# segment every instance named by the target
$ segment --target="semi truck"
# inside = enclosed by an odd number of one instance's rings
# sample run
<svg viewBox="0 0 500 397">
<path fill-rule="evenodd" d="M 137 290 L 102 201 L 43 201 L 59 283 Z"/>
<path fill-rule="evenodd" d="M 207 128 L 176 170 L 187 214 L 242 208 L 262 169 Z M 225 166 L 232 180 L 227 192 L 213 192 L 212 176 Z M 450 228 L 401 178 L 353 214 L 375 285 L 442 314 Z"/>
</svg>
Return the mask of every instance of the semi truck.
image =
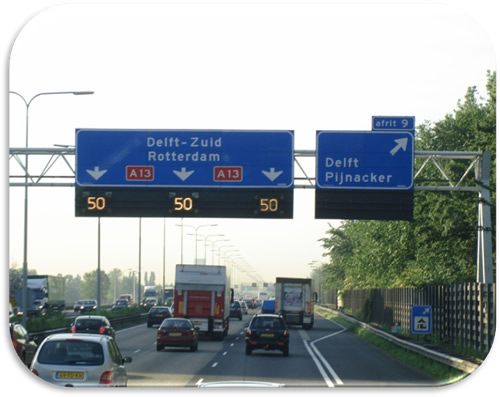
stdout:
<svg viewBox="0 0 500 397">
<path fill-rule="evenodd" d="M 65 281 L 64 277 L 44 275 L 30 275 L 27 279 L 28 300 L 27 313 L 32 315 L 42 313 L 48 309 L 59 310 L 64 310 L 65 306 Z M 15 292 L 16 300 L 20 312 L 24 311 L 22 299 L 22 287 Z"/>
<path fill-rule="evenodd" d="M 145 286 L 144 289 L 143 300 L 143 304 L 157 304 L 159 300 L 160 296 L 160 291 L 161 291 L 160 287 L 158 287 L 153 285 L 151 286 Z"/>
<path fill-rule="evenodd" d="M 204 334 L 221 340 L 227 335 L 229 327 L 230 307 L 233 300 L 233 291 L 230 287 L 230 282 L 229 275 L 225 266 L 187 265 L 176 265 L 176 272 L 174 298 L 174 317 L 180 317 L 189 318 L 195 327 L 198 327 L 200 334 Z"/>
<path fill-rule="evenodd" d="M 275 312 L 283 315 L 287 324 L 300 325 L 305 329 L 309 329 L 313 327 L 314 321 L 314 302 L 312 290 L 312 279 L 277 277 L 275 287 Z"/>
</svg>

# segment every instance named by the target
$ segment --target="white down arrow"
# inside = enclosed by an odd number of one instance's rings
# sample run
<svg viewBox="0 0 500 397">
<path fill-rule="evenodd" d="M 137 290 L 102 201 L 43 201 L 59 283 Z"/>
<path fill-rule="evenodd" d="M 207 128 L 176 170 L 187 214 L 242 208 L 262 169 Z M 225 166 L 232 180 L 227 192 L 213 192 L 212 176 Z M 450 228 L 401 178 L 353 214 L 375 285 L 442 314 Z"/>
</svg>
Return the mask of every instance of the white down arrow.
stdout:
<svg viewBox="0 0 500 397">
<path fill-rule="evenodd" d="M 85 171 L 97 181 L 101 177 L 108 171 L 106 170 L 99 170 L 101 169 L 97 166 L 95 166 L 93 170 L 88 169 Z"/>
<path fill-rule="evenodd" d="M 270 171 L 268 171 L 262 170 L 262 173 L 272 182 L 278 178 L 283 172 L 284 171 L 276 171 L 275 168 L 270 168 Z"/>
<path fill-rule="evenodd" d="M 176 170 L 173 170 L 174 174 L 179 177 L 182 181 L 184 181 L 188 178 L 195 172 L 194 170 L 188 171 L 187 171 L 185 167 L 182 167 L 180 171 Z"/>
</svg>

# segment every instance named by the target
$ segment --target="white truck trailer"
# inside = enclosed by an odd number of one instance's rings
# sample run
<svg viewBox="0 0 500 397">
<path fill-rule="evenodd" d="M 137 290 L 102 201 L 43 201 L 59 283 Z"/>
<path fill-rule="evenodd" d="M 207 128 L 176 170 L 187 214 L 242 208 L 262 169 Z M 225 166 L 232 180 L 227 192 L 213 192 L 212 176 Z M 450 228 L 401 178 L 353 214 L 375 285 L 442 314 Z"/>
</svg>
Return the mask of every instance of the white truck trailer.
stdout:
<svg viewBox="0 0 500 397">
<path fill-rule="evenodd" d="M 276 313 L 283 315 L 287 324 L 296 325 L 301 325 L 305 329 L 309 329 L 313 327 L 314 319 L 314 302 L 312 290 L 312 279 L 277 277 L 275 287 Z"/>
</svg>

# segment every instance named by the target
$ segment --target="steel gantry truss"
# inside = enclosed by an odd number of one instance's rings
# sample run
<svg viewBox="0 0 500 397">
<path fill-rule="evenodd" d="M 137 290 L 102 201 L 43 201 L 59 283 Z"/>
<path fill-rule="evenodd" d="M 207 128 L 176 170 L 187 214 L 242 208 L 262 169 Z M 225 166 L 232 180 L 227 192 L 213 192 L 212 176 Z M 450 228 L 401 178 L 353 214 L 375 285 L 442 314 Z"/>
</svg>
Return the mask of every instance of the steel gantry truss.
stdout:
<svg viewBox="0 0 500 397">
<path fill-rule="evenodd" d="M 435 151 L 415 151 L 415 158 L 414 189 L 426 191 L 452 191 L 475 192 L 479 195 L 478 206 L 477 281 L 485 283 L 493 283 L 492 256 L 492 237 L 489 182 L 490 174 L 490 152 L 457 152 Z M 75 187 L 75 148 L 71 146 L 46 148 L 9 148 L 9 187 Z M 295 150 L 294 155 L 295 164 L 298 169 L 294 178 L 294 188 L 301 188 L 308 189 L 315 188 L 315 164 L 316 150 Z M 455 179 L 445 170 L 447 161 L 454 161 L 457 167 L 464 167 L 459 178 Z M 423 171 L 430 168 L 434 169 L 440 177 L 432 180 L 422 179 Z M 30 157 L 29 170 L 26 166 Z"/>
</svg>

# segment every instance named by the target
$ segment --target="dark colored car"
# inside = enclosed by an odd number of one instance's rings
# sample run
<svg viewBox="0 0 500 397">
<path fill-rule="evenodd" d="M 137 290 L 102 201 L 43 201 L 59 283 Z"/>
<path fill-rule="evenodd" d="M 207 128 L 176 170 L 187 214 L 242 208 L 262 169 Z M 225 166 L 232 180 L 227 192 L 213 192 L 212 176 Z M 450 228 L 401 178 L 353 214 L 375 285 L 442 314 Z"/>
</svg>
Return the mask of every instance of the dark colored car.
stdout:
<svg viewBox="0 0 500 397">
<path fill-rule="evenodd" d="M 231 304 L 230 313 L 230 317 L 233 318 L 238 318 L 241 322 L 243 313 L 242 307 L 240 301 L 235 301 Z"/>
<path fill-rule="evenodd" d="M 25 328 L 21 324 L 15 323 L 10 323 L 10 333 L 13 346 L 17 354 L 24 364 L 28 366 L 31 364 L 33 358 L 36 351 L 37 347 L 36 343 L 30 338 L 29 334 Z"/>
<path fill-rule="evenodd" d="M 83 313 L 83 312 L 96 310 L 97 306 L 97 301 L 95 300 L 78 300 L 75 304 L 73 310 L 74 308 L 74 312 L 79 312 Z"/>
<path fill-rule="evenodd" d="M 162 322 L 157 332 L 157 351 L 163 350 L 165 346 L 174 347 L 189 347 L 191 351 L 196 351 L 198 348 L 198 328 L 194 327 L 189 319 L 181 318 L 168 318 Z"/>
<path fill-rule="evenodd" d="M 250 355 L 254 349 L 276 350 L 281 350 L 285 356 L 289 356 L 289 329 L 284 319 L 281 315 L 273 314 L 257 314 L 252 319 L 245 332 L 246 350 L 246 354 Z"/>
<path fill-rule="evenodd" d="M 108 319 L 104 316 L 90 315 L 85 316 L 80 316 L 76 317 L 74 323 L 72 324 L 71 331 L 73 333 L 82 333 L 101 334 L 108 335 L 114 338 L 115 336 L 115 331 L 111 325 Z"/>
<path fill-rule="evenodd" d="M 122 310 L 123 309 L 127 309 L 130 307 L 129 300 L 120 298 L 121 299 L 117 299 L 115 303 L 112 307 L 112 311 Z"/>
<path fill-rule="evenodd" d="M 172 316 L 171 312 L 169 307 L 163 306 L 154 306 L 149 310 L 147 318 L 147 327 L 149 328 L 153 326 L 154 325 L 161 325 L 162 322 L 167 318 L 171 318 Z"/>
</svg>

